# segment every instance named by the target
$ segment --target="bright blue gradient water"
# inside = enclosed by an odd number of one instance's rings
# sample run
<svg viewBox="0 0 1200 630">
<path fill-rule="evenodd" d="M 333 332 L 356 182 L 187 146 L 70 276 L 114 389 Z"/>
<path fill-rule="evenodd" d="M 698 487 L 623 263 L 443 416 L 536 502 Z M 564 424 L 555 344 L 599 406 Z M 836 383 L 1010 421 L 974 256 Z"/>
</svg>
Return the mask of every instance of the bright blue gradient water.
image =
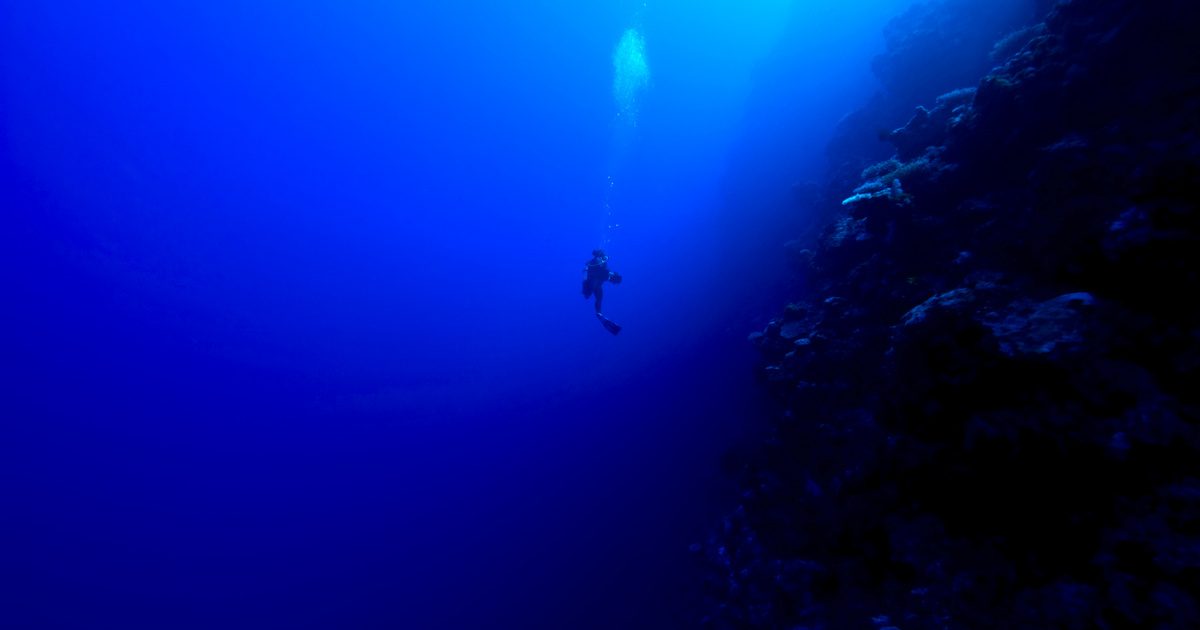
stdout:
<svg viewBox="0 0 1200 630">
<path fill-rule="evenodd" d="M 755 431 L 761 396 L 751 381 L 747 300 L 776 308 L 775 282 L 790 178 L 818 172 L 831 126 L 874 88 L 866 68 L 884 22 L 907 3 L 710 2 L 338 2 L 8 2 L 0 4 L 0 196 L 3 207 L 4 514 L 7 627 L 40 628 L 649 628 L 686 627 L 698 593 L 688 550 L 732 503 L 718 465 L 725 448 Z M 636 127 L 620 123 L 612 93 L 613 47 L 630 27 L 642 33 L 651 80 L 640 96 Z M 602 241 L 626 282 L 607 291 L 605 313 L 626 327 L 618 338 L 604 332 L 579 294 L 580 268 Z"/>
</svg>

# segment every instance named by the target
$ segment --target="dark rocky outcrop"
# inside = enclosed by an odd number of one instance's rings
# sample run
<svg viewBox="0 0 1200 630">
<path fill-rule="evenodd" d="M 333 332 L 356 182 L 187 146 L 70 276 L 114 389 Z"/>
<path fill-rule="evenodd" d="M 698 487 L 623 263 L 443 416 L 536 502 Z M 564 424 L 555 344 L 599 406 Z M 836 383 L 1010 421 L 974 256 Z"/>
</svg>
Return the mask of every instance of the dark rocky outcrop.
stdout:
<svg viewBox="0 0 1200 630">
<path fill-rule="evenodd" d="M 767 445 L 740 465 L 743 501 L 702 549 L 710 568 L 712 605 L 705 622 L 714 628 L 1039 628 L 1200 627 L 1200 336 L 1200 312 L 1193 297 L 1200 285 L 1200 47 L 1200 7 L 1175 0 L 1070 0 L 1049 8 L 1042 21 L 1013 32 L 988 49 L 999 64 L 968 87 L 934 98 L 884 137 L 895 147 L 893 156 L 861 171 L 858 182 L 845 183 L 836 164 L 830 182 L 845 198 L 817 242 L 793 244 L 806 291 L 751 340 L 762 352 L 762 380 L 782 408 Z M 930 23 L 909 15 L 889 33 L 912 60 L 929 54 L 919 32 Z M 919 94 L 929 86 L 906 83 L 908 61 L 877 62 L 891 89 Z"/>
<path fill-rule="evenodd" d="M 915 4 L 885 28 L 885 51 L 873 60 L 872 70 L 884 88 L 861 108 L 849 114 L 839 123 L 825 152 L 830 168 L 826 193 L 831 196 L 855 186 L 864 168 L 887 158 L 893 152 L 887 141 L 901 140 L 902 135 L 892 131 L 911 119 L 917 122 L 938 95 L 954 93 L 955 89 L 973 84 L 991 68 L 1001 62 L 1032 37 L 1039 24 L 1038 17 L 1045 14 L 1047 0 L 1023 0 L 983 3 L 972 0 L 942 0 Z M 916 137 L 909 140 L 916 150 L 905 158 L 921 153 L 926 146 Z M 809 204 L 804 208 L 808 212 L 821 210 Z"/>
</svg>

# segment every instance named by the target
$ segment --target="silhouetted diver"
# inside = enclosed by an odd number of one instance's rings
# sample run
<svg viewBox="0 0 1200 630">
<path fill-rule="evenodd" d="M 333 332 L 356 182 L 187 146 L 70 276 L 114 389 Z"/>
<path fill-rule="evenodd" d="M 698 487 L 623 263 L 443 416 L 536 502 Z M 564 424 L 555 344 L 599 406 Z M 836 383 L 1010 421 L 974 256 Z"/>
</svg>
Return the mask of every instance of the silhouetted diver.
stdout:
<svg viewBox="0 0 1200 630">
<path fill-rule="evenodd" d="M 585 299 L 595 295 L 595 308 L 597 317 L 608 331 L 616 336 L 621 330 L 621 326 L 606 318 L 601 311 L 603 296 L 603 284 L 608 281 L 618 285 L 622 279 L 620 274 L 610 271 L 607 266 L 608 258 L 603 249 L 595 249 L 592 253 L 593 257 L 585 265 L 582 289 Z"/>
</svg>

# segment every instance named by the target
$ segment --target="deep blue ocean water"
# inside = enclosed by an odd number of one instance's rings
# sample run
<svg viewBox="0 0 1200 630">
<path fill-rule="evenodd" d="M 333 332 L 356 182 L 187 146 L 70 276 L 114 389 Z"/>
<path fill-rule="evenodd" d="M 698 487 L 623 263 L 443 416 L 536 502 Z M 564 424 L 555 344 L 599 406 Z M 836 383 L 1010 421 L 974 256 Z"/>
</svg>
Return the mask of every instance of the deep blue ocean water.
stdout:
<svg viewBox="0 0 1200 630">
<path fill-rule="evenodd" d="M 688 551 L 733 503 L 719 465 L 725 450 L 755 436 L 765 399 L 752 380 L 753 351 L 744 339 L 777 304 L 787 232 L 801 222 L 789 202 L 791 184 L 820 176 L 832 126 L 877 89 L 868 62 L 882 46 L 881 28 L 908 2 L 546 2 L 0 2 L 0 202 L 3 208 L 3 438 L 6 628 L 672 628 L 694 622 L 698 578 Z M 605 333 L 579 292 L 580 268 L 600 244 L 626 281 L 606 291 L 605 312 L 625 327 L 617 338 Z M 622 102 L 613 86 L 632 65 L 637 74 Z M 629 31 L 639 38 L 633 59 L 614 54 Z"/>
</svg>

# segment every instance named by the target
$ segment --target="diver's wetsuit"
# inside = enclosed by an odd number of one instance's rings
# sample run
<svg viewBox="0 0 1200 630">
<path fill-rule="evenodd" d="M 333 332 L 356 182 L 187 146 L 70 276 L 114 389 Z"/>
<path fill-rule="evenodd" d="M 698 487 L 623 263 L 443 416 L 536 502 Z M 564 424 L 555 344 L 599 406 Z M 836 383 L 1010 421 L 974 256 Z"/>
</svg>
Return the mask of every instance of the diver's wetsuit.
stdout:
<svg viewBox="0 0 1200 630">
<path fill-rule="evenodd" d="M 621 326 L 605 317 L 601 311 L 603 296 L 603 286 L 605 282 L 619 283 L 622 279 L 620 275 L 609 270 L 607 264 L 608 258 L 602 250 L 594 250 L 592 259 L 585 264 L 582 290 L 585 298 L 595 295 L 595 306 L 596 316 L 606 330 L 615 335 L 621 332 Z"/>
<path fill-rule="evenodd" d="M 586 276 L 583 282 L 583 294 L 585 298 L 595 295 L 595 309 L 597 313 L 601 313 L 601 308 L 603 296 L 603 283 L 610 279 L 610 272 L 607 266 L 607 256 L 594 257 L 586 263 L 584 270 Z"/>
</svg>

